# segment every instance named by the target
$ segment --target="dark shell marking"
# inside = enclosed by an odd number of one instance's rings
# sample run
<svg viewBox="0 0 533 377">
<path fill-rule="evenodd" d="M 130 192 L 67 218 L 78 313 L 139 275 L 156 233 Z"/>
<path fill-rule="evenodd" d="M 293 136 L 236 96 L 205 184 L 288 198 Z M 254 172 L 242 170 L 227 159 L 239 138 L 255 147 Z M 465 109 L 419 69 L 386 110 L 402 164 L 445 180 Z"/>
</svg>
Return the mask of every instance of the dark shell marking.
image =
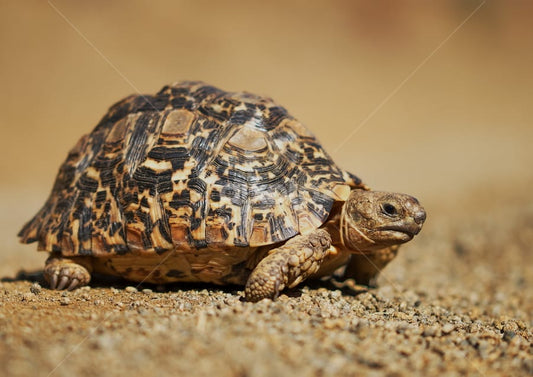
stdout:
<svg viewBox="0 0 533 377">
<path fill-rule="evenodd" d="M 66 256 L 79 255 L 107 256 L 127 254 L 160 253 L 169 250 L 192 251 L 207 248 L 211 250 L 261 246 L 283 241 L 299 233 L 305 234 L 323 224 L 335 202 L 347 199 L 350 188 L 365 187 L 358 178 L 338 168 L 306 128 L 270 99 L 246 93 L 228 93 L 200 82 L 184 82 L 165 87 L 154 96 L 131 96 L 114 105 L 90 134 L 81 138 L 61 167 L 51 194 L 44 206 L 19 234 L 24 243 L 38 241 L 40 250 L 60 252 Z"/>
</svg>

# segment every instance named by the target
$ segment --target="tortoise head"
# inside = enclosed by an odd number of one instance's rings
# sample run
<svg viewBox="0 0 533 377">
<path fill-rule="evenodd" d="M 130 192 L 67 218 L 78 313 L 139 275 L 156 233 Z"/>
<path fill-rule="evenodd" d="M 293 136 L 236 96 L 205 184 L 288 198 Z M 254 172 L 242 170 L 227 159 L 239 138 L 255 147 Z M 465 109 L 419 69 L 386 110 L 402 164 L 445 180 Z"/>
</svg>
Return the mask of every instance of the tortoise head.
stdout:
<svg viewBox="0 0 533 377">
<path fill-rule="evenodd" d="M 342 210 L 341 223 L 341 235 L 344 245 L 355 252 L 364 252 L 404 243 L 410 241 L 415 235 L 419 233 L 426 218 L 426 212 L 416 198 L 408 195 L 396 193 L 368 191 L 356 189 L 352 191 Z"/>
</svg>

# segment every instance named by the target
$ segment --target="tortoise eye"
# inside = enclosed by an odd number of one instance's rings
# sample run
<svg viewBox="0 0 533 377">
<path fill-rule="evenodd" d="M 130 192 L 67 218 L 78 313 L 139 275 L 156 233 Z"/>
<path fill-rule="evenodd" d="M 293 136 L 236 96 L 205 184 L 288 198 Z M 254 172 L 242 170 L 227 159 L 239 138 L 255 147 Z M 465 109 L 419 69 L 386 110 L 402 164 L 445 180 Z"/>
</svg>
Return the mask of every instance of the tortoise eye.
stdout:
<svg viewBox="0 0 533 377">
<path fill-rule="evenodd" d="M 397 215 L 398 215 L 398 211 L 396 207 L 392 204 L 388 203 L 384 203 L 382 206 L 382 210 L 385 215 L 393 217 Z"/>
</svg>

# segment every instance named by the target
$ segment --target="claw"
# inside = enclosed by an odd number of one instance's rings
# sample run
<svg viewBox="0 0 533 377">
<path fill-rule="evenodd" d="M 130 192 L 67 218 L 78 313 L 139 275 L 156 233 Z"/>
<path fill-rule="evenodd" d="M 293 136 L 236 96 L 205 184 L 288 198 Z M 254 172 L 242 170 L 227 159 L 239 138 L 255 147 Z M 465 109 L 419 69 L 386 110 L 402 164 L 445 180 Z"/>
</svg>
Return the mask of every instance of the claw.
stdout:
<svg viewBox="0 0 533 377">
<path fill-rule="evenodd" d="M 58 281 L 58 276 L 57 274 L 53 274 L 50 279 L 51 279 L 49 283 L 50 287 L 52 290 L 56 289 Z"/>
<path fill-rule="evenodd" d="M 73 279 L 70 284 L 66 289 L 69 291 L 73 290 L 74 289 L 78 286 L 79 282 L 80 281 L 76 278 L 73 278 Z"/>
<path fill-rule="evenodd" d="M 272 298 L 270 299 L 275 300 L 279 297 L 280 291 L 280 280 L 276 278 L 274 290 L 274 294 Z"/>
<path fill-rule="evenodd" d="M 63 290 L 66 286 L 69 280 L 68 276 L 62 276 L 56 289 L 59 290 Z"/>
</svg>

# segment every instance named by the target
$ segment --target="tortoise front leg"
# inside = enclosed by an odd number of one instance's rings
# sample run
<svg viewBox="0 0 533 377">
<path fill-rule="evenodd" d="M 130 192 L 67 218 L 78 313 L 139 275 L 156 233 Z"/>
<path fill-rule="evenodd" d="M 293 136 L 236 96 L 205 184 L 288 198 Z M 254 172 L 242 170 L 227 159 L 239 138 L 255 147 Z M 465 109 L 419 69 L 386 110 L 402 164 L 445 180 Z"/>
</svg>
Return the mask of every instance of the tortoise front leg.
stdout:
<svg viewBox="0 0 533 377">
<path fill-rule="evenodd" d="M 90 257 L 64 257 L 56 253 L 52 253 L 45 263 L 44 274 L 44 278 L 49 284 L 50 288 L 60 290 L 64 289 L 71 290 L 88 284 L 91 278 L 92 266 Z"/>
<path fill-rule="evenodd" d="M 322 229 L 318 229 L 309 235 L 302 235 L 295 237 L 279 247 L 271 250 L 265 258 L 259 262 L 249 277 L 245 287 L 245 297 L 247 301 L 256 302 L 264 298 L 269 298 L 273 299 L 277 298 L 280 292 L 287 287 L 291 288 L 297 285 L 311 275 L 317 272 L 323 260 L 328 254 L 328 250 L 331 245 L 331 238 L 328 232 Z"/>
<path fill-rule="evenodd" d="M 395 258 L 398 252 L 399 245 L 394 245 L 389 247 L 372 251 L 373 252 L 352 255 L 350 260 L 346 267 L 344 274 L 344 279 L 353 278 L 357 284 L 366 285 L 371 287 L 375 287 L 377 278 L 378 275 L 381 271 L 391 260 Z"/>
</svg>

